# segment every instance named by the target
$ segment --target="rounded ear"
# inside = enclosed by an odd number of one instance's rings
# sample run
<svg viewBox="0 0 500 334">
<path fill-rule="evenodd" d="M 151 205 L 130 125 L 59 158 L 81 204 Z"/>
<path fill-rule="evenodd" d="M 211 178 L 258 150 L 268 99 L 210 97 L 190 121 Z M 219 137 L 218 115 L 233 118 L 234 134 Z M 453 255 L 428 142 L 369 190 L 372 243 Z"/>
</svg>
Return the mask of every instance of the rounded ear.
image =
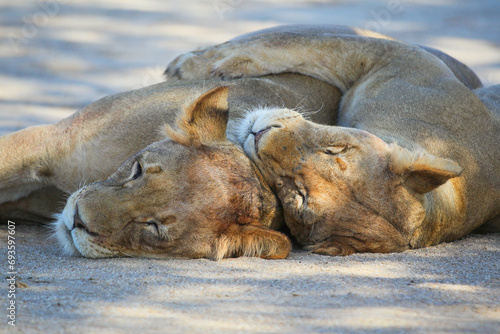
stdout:
<svg viewBox="0 0 500 334">
<path fill-rule="evenodd" d="M 229 257 L 237 257 L 242 256 L 259 257 L 267 259 L 283 259 L 287 257 L 291 250 L 291 241 L 283 234 L 263 226 L 233 224 L 215 241 L 213 249 L 212 259 L 217 260 Z"/>
<path fill-rule="evenodd" d="M 179 131 L 173 130 L 170 126 L 166 125 L 166 132 L 169 137 L 175 141 L 187 146 L 198 146 L 204 144 L 214 143 L 226 140 L 226 128 L 229 117 L 228 102 L 228 92 L 229 88 L 225 86 L 221 86 L 213 89 L 204 94 L 180 113 L 177 119 L 177 124 Z"/>
<path fill-rule="evenodd" d="M 404 186 L 412 190 L 416 193 L 423 194 L 433 190 L 446 182 L 450 179 L 459 176 L 463 169 L 455 162 L 451 160 L 443 158 L 439 158 L 430 154 L 422 152 L 412 152 L 395 144 L 390 144 L 390 152 L 389 167 L 395 174 L 404 177 Z"/>
</svg>

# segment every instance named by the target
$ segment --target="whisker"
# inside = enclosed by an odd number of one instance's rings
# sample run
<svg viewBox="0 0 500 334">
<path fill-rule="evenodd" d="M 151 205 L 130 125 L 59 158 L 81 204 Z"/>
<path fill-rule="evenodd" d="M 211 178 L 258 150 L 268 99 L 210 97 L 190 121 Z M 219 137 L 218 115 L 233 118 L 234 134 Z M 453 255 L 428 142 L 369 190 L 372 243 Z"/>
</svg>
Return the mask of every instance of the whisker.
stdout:
<svg viewBox="0 0 500 334">
<path fill-rule="evenodd" d="M 309 120 L 311 116 L 312 116 L 319 113 L 323 108 L 324 106 L 323 102 L 321 106 L 319 109 L 315 111 L 311 111 L 295 110 L 294 111 L 301 113 L 304 118 Z"/>
</svg>

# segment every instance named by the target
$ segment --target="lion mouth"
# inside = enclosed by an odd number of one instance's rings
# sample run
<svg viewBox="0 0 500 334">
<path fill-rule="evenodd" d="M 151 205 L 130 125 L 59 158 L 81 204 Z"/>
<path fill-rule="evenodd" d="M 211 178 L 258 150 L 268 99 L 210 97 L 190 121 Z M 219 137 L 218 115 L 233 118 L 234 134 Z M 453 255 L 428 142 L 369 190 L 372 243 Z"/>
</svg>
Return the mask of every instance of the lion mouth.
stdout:
<svg viewBox="0 0 500 334">
<path fill-rule="evenodd" d="M 56 220 L 53 224 L 54 237 L 56 238 L 64 253 L 71 256 L 76 256 L 81 254 L 76 247 L 73 238 L 71 230 L 67 225 L 67 220 L 65 216 L 65 212 L 64 211 L 56 216 Z"/>
</svg>

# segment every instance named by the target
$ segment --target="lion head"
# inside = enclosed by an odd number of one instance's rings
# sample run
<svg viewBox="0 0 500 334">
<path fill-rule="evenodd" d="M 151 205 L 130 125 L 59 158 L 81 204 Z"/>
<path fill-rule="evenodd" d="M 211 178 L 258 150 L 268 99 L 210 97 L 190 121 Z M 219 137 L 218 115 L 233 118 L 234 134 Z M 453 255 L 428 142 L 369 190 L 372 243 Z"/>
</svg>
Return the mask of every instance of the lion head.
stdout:
<svg viewBox="0 0 500 334">
<path fill-rule="evenodd" d="M 189 258 L 207 257 L 214 259 L 236 256 L 257 256 L 265 258 L 285 258 L 289 253 L 291 246 L 286 236 L 271 229 L 277 229 L 282 220 L 280 204 L 255 167 L 241 149 L 226 138 L 226 129 L 228 118 L 227 87 L 220 87 L 206 93 L 184 110 L 177 123 L 179 129 L 175 130 L 167 126 L 168 138 L 150 145 L 129 159 L 112 175 L 105 181 L 87 185 L 71 195 L 64 209 L 55 223 L 56 236 L 67 252 L 93 258 L 120 256 L 134 256 L 158 258 L 178 257 Z"/>
<path fill-rule="evenodd" d="M 454 161 L 438 158 L 422 152 L 418 153 L 404 149 L 395 144 L 388 144 L 373 134 L 359 129 L 319 125 L 306 120 L 299 113 L 289 110 L 276 109 L 272 110 L 258 110 L 247 115 L 238 128 L 238 140 L 248 155 L 260 169 L 266 181 L 277 194 L 283 206 L 285 221 L 294 237 L 301 243 L 318 254 L 345 255 L 357 252 L 387 252 L 400 251 L 410 248 L 410 239 L 412 234 L 425 218 L 425 194 L 461 173 L 461 169 Z"/>
</svg>

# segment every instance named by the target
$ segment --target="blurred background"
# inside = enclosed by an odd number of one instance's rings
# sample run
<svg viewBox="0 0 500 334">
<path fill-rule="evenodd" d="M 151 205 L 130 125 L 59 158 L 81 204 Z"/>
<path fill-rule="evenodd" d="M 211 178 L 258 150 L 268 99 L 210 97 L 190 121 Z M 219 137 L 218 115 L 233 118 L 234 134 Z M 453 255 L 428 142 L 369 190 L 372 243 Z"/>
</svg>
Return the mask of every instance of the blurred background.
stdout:
<svg viewBox="0 0 500 334">
<path fill-rule="evenodd" d="M 199 47 L 222 42 L 243 33 L 282 24 L 335 24 L 355 26 L 377 31 L 405 41 L 435 47 L 453 56 L 474 69 L 485 85 L 500 84 L 500 0 L 379 0 L 375 1 L 321 0 L 308 1 L 296 0 L 188 0 L 180 1 L 146 0 L 137 1 L 125 0 L 18 0 L 14 1 L 0 0 L 0 135 L 32 125 L 56 122 L 101 97 L 154 84 L 163 81 L 162 74 L 168 62 L 180 53 Z"/>
</svg>

